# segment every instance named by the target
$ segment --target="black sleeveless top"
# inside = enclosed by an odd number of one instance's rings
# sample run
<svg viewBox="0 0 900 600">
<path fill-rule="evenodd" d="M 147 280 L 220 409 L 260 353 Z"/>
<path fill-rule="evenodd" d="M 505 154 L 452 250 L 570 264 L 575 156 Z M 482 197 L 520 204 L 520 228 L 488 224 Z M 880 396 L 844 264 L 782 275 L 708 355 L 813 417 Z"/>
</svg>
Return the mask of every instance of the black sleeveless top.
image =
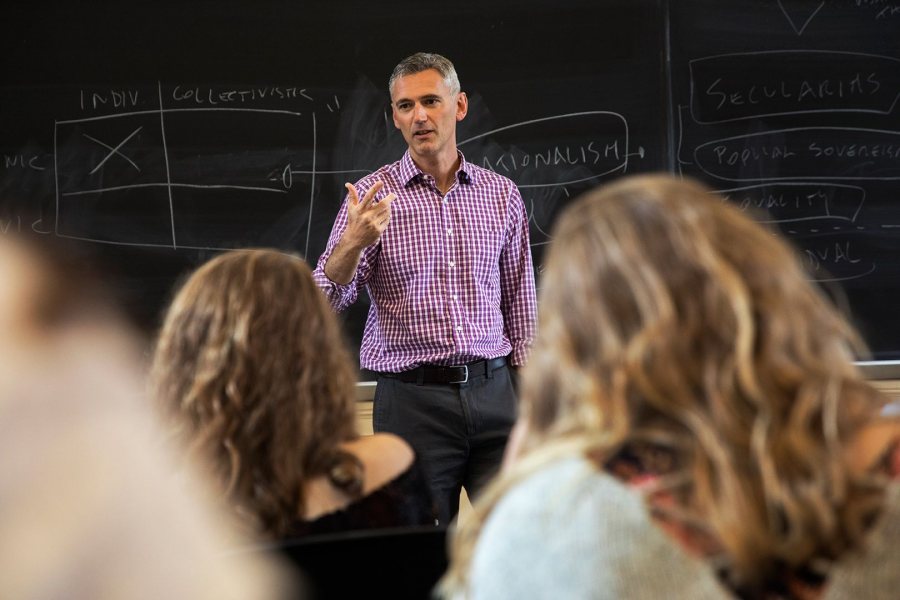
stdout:
<svg viewBox="0 0 900 600">
<path fill-rule="evenodd" d="M 297 520 L 284 537 L 293 538 L 354 530 L 429 525 L 436 525 L 436 509 L 432 501 L 428 486 L 417 462 L 415 460 L 408 469 L 384 485 L 344 507 L 309 521 Z"/>
</svg>

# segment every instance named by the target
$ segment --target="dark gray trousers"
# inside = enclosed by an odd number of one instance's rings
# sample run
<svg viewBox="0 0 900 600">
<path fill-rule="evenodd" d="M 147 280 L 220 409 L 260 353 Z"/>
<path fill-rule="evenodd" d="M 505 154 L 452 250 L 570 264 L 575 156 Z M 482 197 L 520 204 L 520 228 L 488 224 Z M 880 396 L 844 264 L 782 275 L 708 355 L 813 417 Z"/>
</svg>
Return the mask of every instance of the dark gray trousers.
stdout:
<svg viewBox="0 0 900 600">
<path fill-rule="evenodd" d="M 417 384 L 383 376 L 378 376 L 373 409 L 373 429 L 377 432 L 390 432 L 404 438 L 413 448 L 430 486 L 441 524 L 448 524 L 457 513 L 461 488 L 465 487 L 470 498 L 474 498 L 482 488 L 498 471 L 509 434 L 517 415 L 516 376 L 506 365 L 486 375 L 472 378 L 465 384 Z"/>
</svg>

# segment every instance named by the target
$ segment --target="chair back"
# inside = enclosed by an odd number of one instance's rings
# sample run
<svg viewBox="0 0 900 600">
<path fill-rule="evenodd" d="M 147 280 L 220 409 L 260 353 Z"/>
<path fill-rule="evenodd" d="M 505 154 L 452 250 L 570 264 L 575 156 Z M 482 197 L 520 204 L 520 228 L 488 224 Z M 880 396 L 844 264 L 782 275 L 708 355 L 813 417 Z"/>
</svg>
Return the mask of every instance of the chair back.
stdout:
<svg viewBox="0 0 900 600">
<path fill-rule="evenodd" d="M 318 600 L 353 598 L 395 598 L 426 599 L 432 597 L 432 590 L 448 566 L 445 528 L 428 526 L 356 531 L 316 536 L 284 541 L 278 545 L 278 550 L 306 575 L 311 598 Z"/>
</svg>

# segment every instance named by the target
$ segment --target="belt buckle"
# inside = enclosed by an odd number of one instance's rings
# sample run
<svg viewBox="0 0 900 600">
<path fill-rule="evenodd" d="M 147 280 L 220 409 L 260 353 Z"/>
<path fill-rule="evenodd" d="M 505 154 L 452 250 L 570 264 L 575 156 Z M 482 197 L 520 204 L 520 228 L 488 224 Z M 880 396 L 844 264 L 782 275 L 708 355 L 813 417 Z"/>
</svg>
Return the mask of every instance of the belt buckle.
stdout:
<svg viewBox="0 0 900 600">
<path fill-rule="evenodd" d="M 469 370 L 468 365 L 458 365 L 451 368 L 457 369 L 460 368 L 464 369 L 464 379 L 460 380 L 450 381 L 447 383 L 454 384 L 463 384 L 468 382 L 469 378 Z"/>
</svg>

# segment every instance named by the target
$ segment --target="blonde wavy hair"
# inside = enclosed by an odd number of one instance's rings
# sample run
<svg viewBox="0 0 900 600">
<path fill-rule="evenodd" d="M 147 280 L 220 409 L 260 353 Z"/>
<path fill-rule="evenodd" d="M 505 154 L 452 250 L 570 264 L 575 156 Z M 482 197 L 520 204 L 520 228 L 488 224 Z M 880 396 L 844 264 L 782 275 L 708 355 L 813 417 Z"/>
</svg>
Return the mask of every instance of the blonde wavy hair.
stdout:
<svg viewBox="0 0 900 600">
<path fill-rule="evenodd" d="M 451 569 L 443 582 L 444 591 L 465 587 L 467 570 L 481 527 L 494 505 L 512 485 L 564 454 L 582 453 L 600 468 L 609 468 L 616 456 L 631 452 L 665 456 L 658 486 L 678 500 L 671 518 L 713 540 L 720 551 L 715 564 L 734 591 L 764 590 L 787 573 L 829 563 L 858 544 L 883 502 L 884 482 L 849 470 L 844 445 L 877 418 L 886 400 L 862 379 L 852 359 L 864 350 L 858 336 L 806 277 L 798 257 L 785 242 L 698 183 L 662 176 L 644 176 L 625 179 L 587 194 L 566 209 L 556 225 L 541 288 L 539 333 L 531 359 L 523 374 L 522 417 L 528 425 L 521 459 L 486 491 L 453 540 Z"/>
<path fill-rule="evenodd" d="M 271 537 L 282 537 L 306 506 L 304 486 L 311 478 L 324 475 L 350 495 L 362 493 L 362 466 L 358 459 L 341 450 L 341 444 L 357 438 L 354 401 L 356 376 L 337 321 L 303 259 L 273 250 L 252 249 L 225 252 L 197 269 L 178 292 L 169 308 L 156 346 L 151 373 L 152 391 L 172 418 L 177 434 L 190 450 L 209 462 L 218 483 L 240 515 L 251 521 L 254 528 Z"/>
</svg>

